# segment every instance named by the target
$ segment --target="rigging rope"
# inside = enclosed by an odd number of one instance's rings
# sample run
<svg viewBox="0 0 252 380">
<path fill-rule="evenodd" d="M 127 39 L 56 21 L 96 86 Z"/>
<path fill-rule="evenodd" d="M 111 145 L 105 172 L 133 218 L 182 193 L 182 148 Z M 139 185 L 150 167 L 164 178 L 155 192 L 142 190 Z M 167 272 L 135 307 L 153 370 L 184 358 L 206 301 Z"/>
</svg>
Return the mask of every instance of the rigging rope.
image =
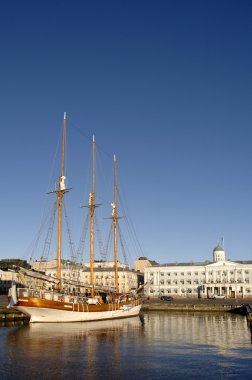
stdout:
<svg viewBox="0 0 252 380">
<path fill-rule="evenodd" d="M 128 263 L 125 247 L 127 247 L 125 240 L 124 241 L 120 225 L 118 223 L 118 231 L 120 243 L 122 252 L 124 259 L 124 263 L 127 264 L 128 264 Z"/>
<path fill-rule="evenodd" d="M 96 214 L 94 218 L 95 220 L 95 225 L 98 238 L 98 243 L 100 252 L 101 260 L 104 261 L 106 260 L 104 259 L 106 256 L 104 248 L 103 239 L 102 241 L 102 236 L 98 221 Z"/>
<path fill-rule="evenodd" d="M 84 261 L 84 245 L 85 245 L 88 228 L 89 220 L 89 214 L 87 214 L 86 217 L 85 222 L 83 226 L 81 235 L 80 240 L 78 246 L 77 252 L 77 256 L 80 260 Z"/>
<path fill-rule="evenodd" d="M 74 244 L 72 239 L 72 235 L 69 222 L 68 217 L 66 210 L 66 207 L 65 200 L 63 200 L 63 203 L 65 218 L 67 228 L 69 243 L 70 250 L 71 254 L 71 258 L 74 263 L 76 261 L 76 257 Z"/>
<path fill-rule="evenodd" d="M 136 253 L 139 251 L 140 251 L 140 255 L 138 254 L 140 256 L 144 256 L 140 243 L 135 230 L 132 222 L 129 218 L 125 216 L 125 218 L 126 223 L 129 235 L 130 236 L 132 236 L 132 242 L 135 247 Z M 121 206 L 124 213 L 124 215 L 126 215 L 125 209 L 120 192 L 118 190 L 118 196 L 120 203 Z"/>
<path fill-rule="evenodd" d="M 44 246 L 40 260 L 42 261 L 44 258 L 44 260 L 48 260 L 50 247 L 51 247 L 51 244 L 53 232 L 55 219 L 57 208 L 57 200 L 55 200 L 53 206 L 51 213 L 49 224 L 47 232 L 45 241 Z"/>
<path fill-rule="evenodd" d="M 113 221 L 110 225 L 110 228 L 107 241 L 105 247 L 105 252 L 104 250 L 105 257 L 105 261 L 108 261 L 109 260 L 109 256 L 108 251 L 109 253 L 109 248 L 111 247 L 112 239 L 113 225 Z"/>
<path fill-rule="evenodd" d="M 33 241 L 30 246 L 26 251 L 27 252 L 23 255 L 23 259 L 27 258 L 28 257 L 28 253 L 29 251 L 31 252 L 28 262 L 31 263 L 34 258 L 35 254 L 35 253 L 38 249 L 38 247 L 42 234 L 42 232 L 45 228 L 45 226 L 50 214 L 49 211 L 46 215 L 45 211 L 44 211 L 42 220 L 38 231 Z"/>
</svg>

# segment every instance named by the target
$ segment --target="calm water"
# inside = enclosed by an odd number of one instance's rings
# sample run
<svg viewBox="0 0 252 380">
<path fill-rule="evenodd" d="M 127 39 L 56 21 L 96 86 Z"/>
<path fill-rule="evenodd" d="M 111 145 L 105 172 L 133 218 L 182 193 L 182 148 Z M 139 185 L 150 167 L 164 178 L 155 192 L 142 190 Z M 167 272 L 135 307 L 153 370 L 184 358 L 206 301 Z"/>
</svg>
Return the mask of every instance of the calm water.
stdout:
<svg viewBox="0 0 252 380">
<path fill-rule="evenodd" d="M 124 320 L 88 323 L 64 324 L 38 324 L 23 326 L 0 327 L 0 379 L 136 379 L 210 379 L 243 378 L 252 379 L 252 358 L 251 329 L 244 317 L 235 315 L 223 314 L 183 314 L 155 312 L 142 313 L 141 317 Z"/>
</svg>

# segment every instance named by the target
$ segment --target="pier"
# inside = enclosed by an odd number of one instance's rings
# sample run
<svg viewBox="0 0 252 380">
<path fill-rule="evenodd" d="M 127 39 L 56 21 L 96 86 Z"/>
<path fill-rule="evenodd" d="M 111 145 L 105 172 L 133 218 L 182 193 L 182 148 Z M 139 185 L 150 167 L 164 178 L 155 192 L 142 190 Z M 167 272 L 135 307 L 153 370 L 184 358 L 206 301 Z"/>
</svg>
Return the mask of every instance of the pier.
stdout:
<svg viewBox="0 0 252 380">
<path fill-rule="evenodd" d="M 216 312 L 228 312 L 240 314 L 250 316 L 252 319 L 252 309 L 249 315 L 249 309 L 245 307 L 251 302 L 251 300 L 237 299 L 204 299 L 182 298 L 177 298 L 170 301 L 162 301 L 158 299 L 145 300 L 142 306 L 141 310 L 146 311 L 155 311 L 190 312 L 205 312 L 209 313 Z"/>
<path fill-rule="evenodd" d="M 27 321 L 27 322 L 29 321 L 29 317 L 17 311 L 13 308 L 8 308 L 5 306 L 0 306 L 0 323 L 2 324 L 10 322 L 16 322 L 23 321 L 23 322 Z"/>
<path fill-rule="evenodd" d="M 10 322 L 27 322 L 29 321 L 29 317 L 17 311 L 13 308 L 12 307 L 10 308 L 7 307 L 8 303 L 8 299 L 6 295 L 0 295 L 0 324 L 3 325 L 7 324 Z"/>
<path fill-rule="evenodd" d="M 252 309 L 251 304 L 246 304 L 245 306 L 247 318 L 248 321 L 252 322 Z"/>
</svg>

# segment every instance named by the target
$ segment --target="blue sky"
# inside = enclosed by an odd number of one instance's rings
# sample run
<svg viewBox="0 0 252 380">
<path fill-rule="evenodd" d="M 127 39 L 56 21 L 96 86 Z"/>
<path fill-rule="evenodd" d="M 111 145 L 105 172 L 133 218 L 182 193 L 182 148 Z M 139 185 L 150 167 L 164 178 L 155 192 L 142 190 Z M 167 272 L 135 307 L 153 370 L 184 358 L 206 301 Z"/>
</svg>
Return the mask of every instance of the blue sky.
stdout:
<svg viewBox="0 0 252 380">
<path fill-rule="evenodd" d="M 69 185 L 74 189 L 67 195 L 71 211 L 69 216 L 73 225 L 73 238 L 77 240 L 82 217 L 79 205 L 85 203 L 84 191 L 91 137 L 95 134 L 102 165 L 108 178 L 114 152 L 118 160 L 119 183 L 122 188 L 128 215 L 134 226 L 142 251 L 130 252 L 131 260 L 143 255 L 160 262 L 211 260 L 213 249 L 224 235 L 227 258 L 234 260 L 252 259 L 252 143 L 251 111 L 252 91 L 252 5 L 250 1 L 110 1 L 103 1 L 21 1 L 9 1 L 1 4 L 0 25 L 1 68 L 0 73 L 1 134 L 0 145 L 1 177 L 1 241 L 0 258 L 23 257 L 38 230 L 47 192 L 53 184 L 50 176 L 54 166 L 57 179 L 57 166 L 52 164 L 65 110 L 68 116 L 67 166 Z M 104 204 L 110 199 L 107 195 L 103 200 Z"/>
</svg>

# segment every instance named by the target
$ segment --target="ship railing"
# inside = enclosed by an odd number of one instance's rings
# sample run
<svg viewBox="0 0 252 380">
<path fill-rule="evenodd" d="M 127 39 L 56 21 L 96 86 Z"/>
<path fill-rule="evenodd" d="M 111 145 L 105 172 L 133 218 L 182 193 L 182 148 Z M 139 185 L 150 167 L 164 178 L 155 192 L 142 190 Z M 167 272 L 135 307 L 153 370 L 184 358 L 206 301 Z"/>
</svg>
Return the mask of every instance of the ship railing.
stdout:
<svg viewBox="0 0 252 380">
<path fill-rule="evenodd" d="M 85 305 L 94 304 L 100 304 L 98 297 L 90 298 L 84 296 L 78 295 L 77 296 L 66 294 L 56 293 L 52 291 L 45 290 L 41 290 L 29 288 L 17 288 L 17 294 L 18 298 L 21 297 L 26 297 L 39 298 L 47 300 L 51 300 L 68 303 L 75 304 L 77 303 Z M 107 303 L 112 304 L 117 303 L 118 305 L 126 301 L 130 302 L 136 305 L 140 304 L 140 300 L 132 297 L 125 297 L 125 295 L 121 295 L 118 299 L 113 301 L 108 299 Z"/>
<path fill-rule="evenodd" d="M 49 298 L 48 293 L 50 292 L 46 292 L 43 290 L 41 290 L 29 288 L 19 288 L 18 287 L 17 292 L 18 297 L 24 297 L 41 298 Z"/>
<path fill-rule="evenodd" d="M 39 298 L 48 300 L 52 300 L 62 302 L 76 303 L 79 302 L 86 302 L 86 301 L 85 297 L 75 296 L 67 294 L 56 293 L 52 291 L 46 290 L 41 290 L 29 288 L 17 288 L 17 296 L 20 297 L 26 297 Z"/>
</svg>

